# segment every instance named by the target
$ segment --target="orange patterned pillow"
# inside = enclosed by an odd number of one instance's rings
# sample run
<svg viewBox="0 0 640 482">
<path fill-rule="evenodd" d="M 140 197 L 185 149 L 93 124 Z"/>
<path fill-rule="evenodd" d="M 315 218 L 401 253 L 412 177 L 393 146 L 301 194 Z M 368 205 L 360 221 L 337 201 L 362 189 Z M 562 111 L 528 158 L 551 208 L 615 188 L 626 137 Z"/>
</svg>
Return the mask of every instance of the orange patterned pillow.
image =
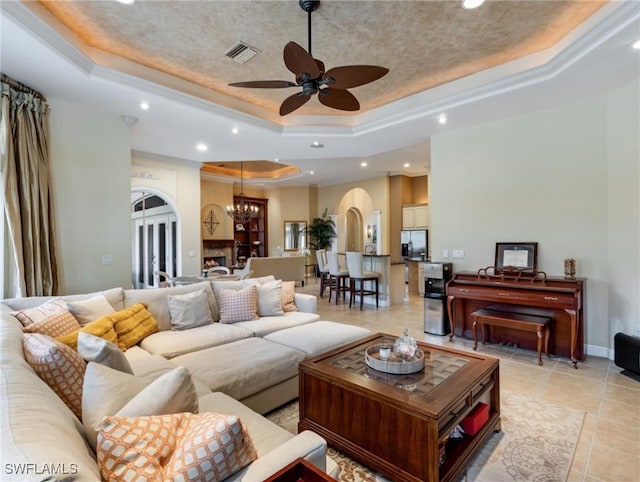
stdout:
<svg viewBox="0 0 640 482">
<path fill-rule="evenodd" d="M 75 317 L 68 310 L 64 309 L 47 317 L 41 319 L 37 321 L 24 326 L 23 331 L 26 333 L 40 333 L 49 336 L 53 338 L 65 335 L 81 328 L 81 326 Z"/>
<path fill-rule="evenodd" d="M 293 312 L 298 311 L 294 301 L 295 299 L 295 281 L 282 281 L 282 307 L 284 312 Z"/>
<path fill-rule="evenodd" d="M 80 420 L 82 412 L 82 392 L 84 375 L 86 370 L 86 363 L 77 352 L 66 345 L 43 334 L 24 334 L 23 339 L 23 347 L 25 358 L 39 377 L 47 383 L 53 390 L 67 405 Z"/>
<path fill-rule="evenodd" d="M 194 414 L 188 413 L 140 417 L 105 417 L 99 428 L 97 451 L 97 460 L 103 481 L 142 480 L 197 480 L 222 481 L 257 458 L 257 453 L 245 426 L 236 416 L 211 413 Z"/>
<path fill-rule="evenodd" d="M 64 310 L 67 310 L 66 302 L 62 299 L 53 299 L 39 306 L 31 308 L 28 308 L 18 311 L 11 312 L 11 314 L 17 318 L 25 327 L 47 318 Z"/>
</svg>

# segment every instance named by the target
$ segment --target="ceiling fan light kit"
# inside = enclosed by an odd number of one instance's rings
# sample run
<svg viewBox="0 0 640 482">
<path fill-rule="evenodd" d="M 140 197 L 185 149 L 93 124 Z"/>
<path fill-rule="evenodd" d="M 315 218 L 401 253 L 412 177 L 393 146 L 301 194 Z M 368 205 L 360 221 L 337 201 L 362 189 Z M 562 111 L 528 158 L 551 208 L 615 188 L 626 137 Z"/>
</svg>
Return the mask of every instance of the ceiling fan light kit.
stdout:
<svg viewBox="0 0 640 482">
<path fill-rule="evenodd" d="M 325 67 L 323 62 L 312 57 L 311 48 L 311 13 L 319 7 L 320 1 L 304 0 L 299 0 L 299 5 L 308 15 L 308 51 L 293 41 L 286 43 L 283 53 L 285 67 L 295 75 L 295 82 L 280 80 L 254 81 L 231 83 L 230 86 L 246 88 L 279 88 L 302 87 L 302 91 L 294 94 L 285 99 L 280 106 L 280 116 L 286 116 L 301 107 L 314 95 L 318 94 L 318 99 L 323 105 L 336 109 L 346 111 L 356 111 L 360 109 L 360 105 L 356 97 L 346 89 L 357 87 L 375 81 L 387 74 L 390 70 L 384 67 L 369 65 L 355 65 L 336 67 L 325 71 Z"/>
</svg>

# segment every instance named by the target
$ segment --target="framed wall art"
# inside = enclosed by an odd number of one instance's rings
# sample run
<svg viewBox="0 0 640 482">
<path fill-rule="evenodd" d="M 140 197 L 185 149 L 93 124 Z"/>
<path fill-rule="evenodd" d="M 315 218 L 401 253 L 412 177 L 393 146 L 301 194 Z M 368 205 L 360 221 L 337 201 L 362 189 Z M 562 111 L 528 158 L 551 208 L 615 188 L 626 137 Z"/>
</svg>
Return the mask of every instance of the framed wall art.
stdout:
<svg viewBox="0 0 640 482">
<path fill-rule="evenodd" d="M 533 270 L 537 270 L 537 242 L 516 242 L 512 243 L 498 242 L 496 245 L 494 267 L 499 268 L 514 267 L 522 269 Z"/>
</svg>

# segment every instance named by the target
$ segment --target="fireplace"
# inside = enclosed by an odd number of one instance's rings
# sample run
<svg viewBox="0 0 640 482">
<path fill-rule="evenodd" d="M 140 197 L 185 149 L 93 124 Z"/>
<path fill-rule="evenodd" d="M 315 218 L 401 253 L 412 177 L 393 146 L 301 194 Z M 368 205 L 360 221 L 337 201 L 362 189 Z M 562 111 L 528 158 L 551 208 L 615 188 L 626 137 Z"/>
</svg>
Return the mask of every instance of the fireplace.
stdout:
<svg viewBox="0 0 640 482">
<path fill-rule="evenodd" d="M 231 240 L 203 240 L 203 268 L 208 268 L 214 266 L 224 266 L 229 267 L 235 263 L 234 254 L 234 248 L 235 242 L 232 238 Z"/>
</svg>

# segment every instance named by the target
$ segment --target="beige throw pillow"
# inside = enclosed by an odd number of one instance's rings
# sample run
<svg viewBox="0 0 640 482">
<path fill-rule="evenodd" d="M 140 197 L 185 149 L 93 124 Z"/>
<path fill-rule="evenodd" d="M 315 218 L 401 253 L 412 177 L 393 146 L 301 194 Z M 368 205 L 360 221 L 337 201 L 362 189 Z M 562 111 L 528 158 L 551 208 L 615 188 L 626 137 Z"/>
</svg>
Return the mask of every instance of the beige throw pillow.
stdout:
<svg viewBox="0 0 640 482">
<path fill-rule="evenodd" d="M 95 362 L 113 369 L 130 374 L 134 373 L 125 355 L 116 344 L 110 342 L 104 339 L 85 332 L 79 332 L 77 350 L 79 355 L 87 362 Z"/>
<path fill-rule="evenodd" d="M 257 307 L 259 316 L 284 316 L 283 305 L 283 293 L 282 289 L 283 283 L 281 280 L 268 281 L 257 285 Z"/>
<path fill-rule="evenodd" d="M 110 304 L 105 296 L 101 294 L 99 294 L 84 300 L 67 302 L 67 309 L 74 315 L 82 326 L 97 320 L 102 317 L 113 313 L 116 311 Z"/>
<path fill-rule="evenodd" d="M 284 312 L 295 312 L 299 310 L 295 304 L 295 281 L 286 281 L 282 283 L 282 303 Z"/>
<path fill-rule="evenodd" d="M 60 299 L 53 299 L 43 304 L 33 308 L 27 308 L 9 313 L 14 316 L 21 322 L 24 327 L 26 327 L 32 324 L 43 320 L 64 311 L 68 311 L 64 300 Z"/>
<path fill-rule="evenodd" d="M 237 416 L 212 413 L 195 414 L 181 413 L 179 414 L 142 417 L 106 417 L 100 426 L 98 438 L 97 458 L 102 480 L 151 480 L 174 481 L 196 480 L 201 481 L 222 481 L 256 459 L 258 454 L 244 425 Z"/>
<path fill-rule="evenodd" d="M 87 366 L 84 382 L 82 399 L 83 423 L 87 439 L 93 448 L 96 449 L 97 429 L 104 416 L 133 417 L 187 412 L 198 413 L 198 399 L 189 371 L 183 367 L 178 367 L 162 375 L 152 382 L 118 371 L 96 363 L 90 362 Z"/>
<path fill-rule="evenodd" d="M 213 323 L 206 293 L 202 289 L 195 292 L 177 295 L 171 295 L 167 296 L 167 302 L 169 307 L 172 330 L 184 330 Z"/>
</svg>

